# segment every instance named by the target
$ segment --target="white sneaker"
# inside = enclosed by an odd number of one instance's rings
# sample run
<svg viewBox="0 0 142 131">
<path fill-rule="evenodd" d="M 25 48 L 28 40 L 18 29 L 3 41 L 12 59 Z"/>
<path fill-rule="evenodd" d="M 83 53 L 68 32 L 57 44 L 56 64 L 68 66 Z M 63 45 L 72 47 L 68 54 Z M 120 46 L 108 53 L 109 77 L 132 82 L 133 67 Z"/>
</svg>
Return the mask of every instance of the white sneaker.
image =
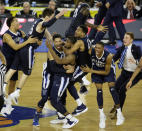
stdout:
<svg viewBox="0 0 142 131">
<path fill-rule="evenodd" d="M 12 109 L 12 105 L 10 97 L 8 96 L 7 100 L 5 97 L 5 103 L 6 107 L 3 107 L 1 111 L 1 114 L 4 116 L 10 115 L 11 113 L 14 109 L 13 107 Z"/>
<path fill-rule="evenodd" d="M 4 116 L 6 116 L 6 113 L 8 115 L 12 114 L 10 113 L 15 109 L 11 107 L 13 106 L 5 106 L 7 107 L 3 107 L 1 111 L 1 114 Z"/>
<path fill-rule="evenodd" d="M 100 115 L 100 120 L 99 127 L 101 128 L 105 128 L 106 126 L 105 122 L 106 118 L 107 117 L 103 114 L 104 115 Z"/>
<path fill-rule="evenodd" d="M 125 119 L 123 116 L 123 114 L 119 112 L 117 112 L 117 118 L 116 125 L 122 125 L 124 123 Z"/>
<path fill-rule="evenodd" d="M 73 117 L 69 118 L 71 119 L 65 118 L 67 119 L 67 123 L 66 123 L 61 127 L 67 129 L 68 129 L 76 125 L 79 121 L 77 118 Z"/>
<path fill-rule="evenodd" d="M 91 83 L 91 82 L 87 80 L 86 76 L 85 76 L 81 79 L 83 80 L 83 84 L 86 86 L 90 85 Z"/>
<path fill-rule="evenodd" d="M 15 90 L 14 92 L 10 94 L 11 99 L 12 99 L 15 104 L 18 104 L 18 98 L 20 95 L 19 90 Z"/>
<path fill-rule="evenodd" d="M 56 118 L 55 120 L 51 120 L 50 123 L 53 124 L 63 124 L 67 122 L 67 121 L 64 116 L 64 118 L 58 118 L 60 117 Z"/>
</svg>

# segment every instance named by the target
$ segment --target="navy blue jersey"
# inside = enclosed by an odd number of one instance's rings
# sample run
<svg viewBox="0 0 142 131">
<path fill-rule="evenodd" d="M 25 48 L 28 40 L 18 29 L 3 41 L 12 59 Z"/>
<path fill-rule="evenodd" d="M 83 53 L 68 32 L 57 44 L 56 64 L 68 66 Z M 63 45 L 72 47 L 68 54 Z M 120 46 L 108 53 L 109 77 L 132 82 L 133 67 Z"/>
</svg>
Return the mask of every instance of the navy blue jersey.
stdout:
<svg viewBox="0 0 142 131">
<path fill-rule="evenodd" d="M 11 58 L 15 56 L 16 51 L 9 46 L 8 43 L 4 42 L 1 51 L 2 49 L 2 52 L 6 58 Z M 3 34 L 9 34 L 15 42 L 17 44 L 21 43 L 20 42 L 21 37 L 22 39 L 22 35 L 21 31 L 18 30 L 16 35 L 15 33 L 14 33 L 9 30 L 8 30 Z"/>
<path fill-rule="evenodd" d="M 90 8 L 88 4 L 87 3 L 83 3 L 79 5 L 78 6 L 75 10 L 73 16 L 73 18 L 77 17 L 77 16 L 79 13 L 81 9 L 85 7 Z"/>
<path fill-rule="evenodd" d="M 89 8 L 89 5 L 85 3 L 83 3 L 79 5 L 75 10 L 71 23 L 68 29 L 65 34 L 66 38 L 68 36 L 74 36 L 74 34 L 78 26 L 83 25 L 85 24 L 86 20 L 87 20 L 89 15 L 87 16 L 83 15 L 80 11 L 82 8 L 87 7 Z"/>
<path fill-rule="evenodd" d="M 81 52 L 81 51 L 78 50 L 77 53 L 77 65 L 82 66 L 88 65 L 90 68 L 91 64 L 91 58 L 88 52 L 91 46 L 91 42 L 87 36 L 83 38 L 80 39 L 83 41 L 85 48 L 85 50 Z"/>
<path fill-rule="evenodd" d="M 62 64 L 58 64 L 53 60 L 47 60 L 47 72 L 51 73 L 55 74 L 53 73 L 58 74 L 65 74 L 66 73 L 65 69 L 64 69 Z M 54 46 L 53 49 L 57 55 L 61 58 L 65 57 L 65 56 L 64 52 L 59 52 Z"/>
<path fill-rule="evenodd" d="M 44 31 L 40 33 L 36 31 L 36 28 L 39 23 L 43 21 L 42 19 L 38 19 L 33 25 L 29 33 L 30 36 L 38 38 L 40 40 L 42 40 L 44 36 L 45 30 L 42 30 Z"/>
<path fill-rule="evenodd" d="M 96 55 L 95 50 L 93 47 L 91 55 L 92 61 L 92 68 L 95 70 L 105 70 L 106 61 L 108 56 L 110 53 L 108 51 L 104 50 L 102 57 L 98 58 Z M 113 60 L 112 61 L 111 68 L 115 69 L 115 66 Z"/>
<path fill-rule="evenodd" d="M 33 37 L 34 39 L 34 37 L 38 39 L 38 40 L 42 40 L 44 36 L 45 30 L 45 29 L 40 33 L 36 31 L 36 28 L 39 23 L 43 21 L 42 19 L 38 19 L 33 25 L 28 35 Z M 35 44 L 31 44 L 30 46 L 33 46 L 34 49 L 38 47 L 39 46 L 36 42 Z"/>
</svg>

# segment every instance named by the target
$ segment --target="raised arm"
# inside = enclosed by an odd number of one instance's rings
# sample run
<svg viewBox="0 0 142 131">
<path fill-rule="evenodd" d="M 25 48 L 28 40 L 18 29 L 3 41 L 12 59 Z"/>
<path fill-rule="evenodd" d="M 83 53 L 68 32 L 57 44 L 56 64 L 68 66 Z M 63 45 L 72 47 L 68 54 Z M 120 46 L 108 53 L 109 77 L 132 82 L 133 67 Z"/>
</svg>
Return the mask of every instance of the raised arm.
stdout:
<svg viewBox="0 0 142 131">
<path fill-rule="evenodd" d="M 43 28 L 52 26 L 56 21 L 58 19 L 62 16 L 67 12 L 67 10 L 63 10 L 55 16 L 54 17 L 52 16 L 46 21 L 42 22 L 42 26 Z"/>
<path fill-rule="evenodd" d="M 78 40 L 71 48 L 72 49 L 66 49 L 63 51 L 67 54 L 71 54 L 77 51 L 78 50 L 80 50 L 82 48 L 83 42 L 82 40 Z"/>
<path fill-rule="evenodd" d="M 52 45 L 48 43 L 47 42 L 47 46 L 50 52 L 57 64 L 74 64 L 75 62 L 75 56 L 73 55 L 72 54 L 67 56 L 63 58 L 61 58 L 57 55 L 56 54 L 52 48 Z"/>
</svg>

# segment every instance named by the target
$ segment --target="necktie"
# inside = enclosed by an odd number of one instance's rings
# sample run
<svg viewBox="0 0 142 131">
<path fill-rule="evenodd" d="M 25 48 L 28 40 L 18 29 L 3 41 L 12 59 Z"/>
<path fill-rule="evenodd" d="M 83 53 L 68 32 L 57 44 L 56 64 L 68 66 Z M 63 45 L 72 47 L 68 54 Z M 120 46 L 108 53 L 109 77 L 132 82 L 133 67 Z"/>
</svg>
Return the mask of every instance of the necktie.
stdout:
<svg viewBox="0 0 142 131">
<path fill-rule="evenodd" d="M 127 48 L 126 46 L 121 55 L 121 56 L 118 66 L 118 67 L 120 70 L 123 66 L 125 57 L 127 50 L 128 46 Z"/>
<path fill-rule="evenodd" d="M 134 19 L 133 12 L 134 11 L 130 10 L 130 19 Z"/>
</svg>

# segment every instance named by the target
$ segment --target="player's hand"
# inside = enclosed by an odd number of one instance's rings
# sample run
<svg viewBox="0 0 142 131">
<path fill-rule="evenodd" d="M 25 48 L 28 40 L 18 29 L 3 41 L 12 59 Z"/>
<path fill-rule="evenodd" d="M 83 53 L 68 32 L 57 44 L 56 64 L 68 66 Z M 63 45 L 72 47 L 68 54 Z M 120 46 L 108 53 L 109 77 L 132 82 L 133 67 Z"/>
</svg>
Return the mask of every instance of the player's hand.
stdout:
<svg viewBox="0 0 142 131">
<path fill-rule="evenodd" d="M 23 39 L 25 36 L 26 38 L 26 34 L 22 31 L 21 31 Z"/>
<path fill-rule="evenodd" d="M 63 65 L 63 66 L 66 71 L 66 73 L 73 73 L 75 68 L 75 67 L 71 65 Z"/>
<path fill-rule="evenodd" d="M 52 42 L 48 40 L 47 39 L 46 44 L 47 48 L 52 48 Z"/>
<path fill-rule="evenodd" d="M 102 2 L 98 2 L 94 5 L 96 5 L 97 8 L 98 6 L 98 8 L 102 6 Z"/>
<path fill-rule="evenodd" d="M 34 37 L 32 39 L 32 36 L 30 36 L 27 41 L 27 45 L 28 44 L 34 43 L 32 44 L 37 43 L 38 39 Z"/>
<path fill-rule="evenodd" d="M 80 67 L 83 72 L 86 72 L 91 73 L 91 69 L 86 65 L 87 66 L 82 66 Z"/>
<path fill-rule="evenodd" d="M 110 3 L 108 1 L 105 5 L 108 10 L 110 6 Z"/>
<path fill-rule="evenodd" d="M 106 32 L 108 29 L 108 27 L 106 26 L 98 25 L 97 28 L 98 31 Z"/>
<path fill-rule="evenodd" d="M 56 18 L 57 19 L 64 15 L 67 11 L 66 9 L 62 9 L 64 10 L 60 11 L 60 13 L 59 13 L 55 16 Z"/>
<path fill-rule="evenodd" d="M 127 83 L 126 88 L 127 90 L 130 89 L 131 85 L 132 85 L 132 81 L 131 80 Z"/>
</svg>

